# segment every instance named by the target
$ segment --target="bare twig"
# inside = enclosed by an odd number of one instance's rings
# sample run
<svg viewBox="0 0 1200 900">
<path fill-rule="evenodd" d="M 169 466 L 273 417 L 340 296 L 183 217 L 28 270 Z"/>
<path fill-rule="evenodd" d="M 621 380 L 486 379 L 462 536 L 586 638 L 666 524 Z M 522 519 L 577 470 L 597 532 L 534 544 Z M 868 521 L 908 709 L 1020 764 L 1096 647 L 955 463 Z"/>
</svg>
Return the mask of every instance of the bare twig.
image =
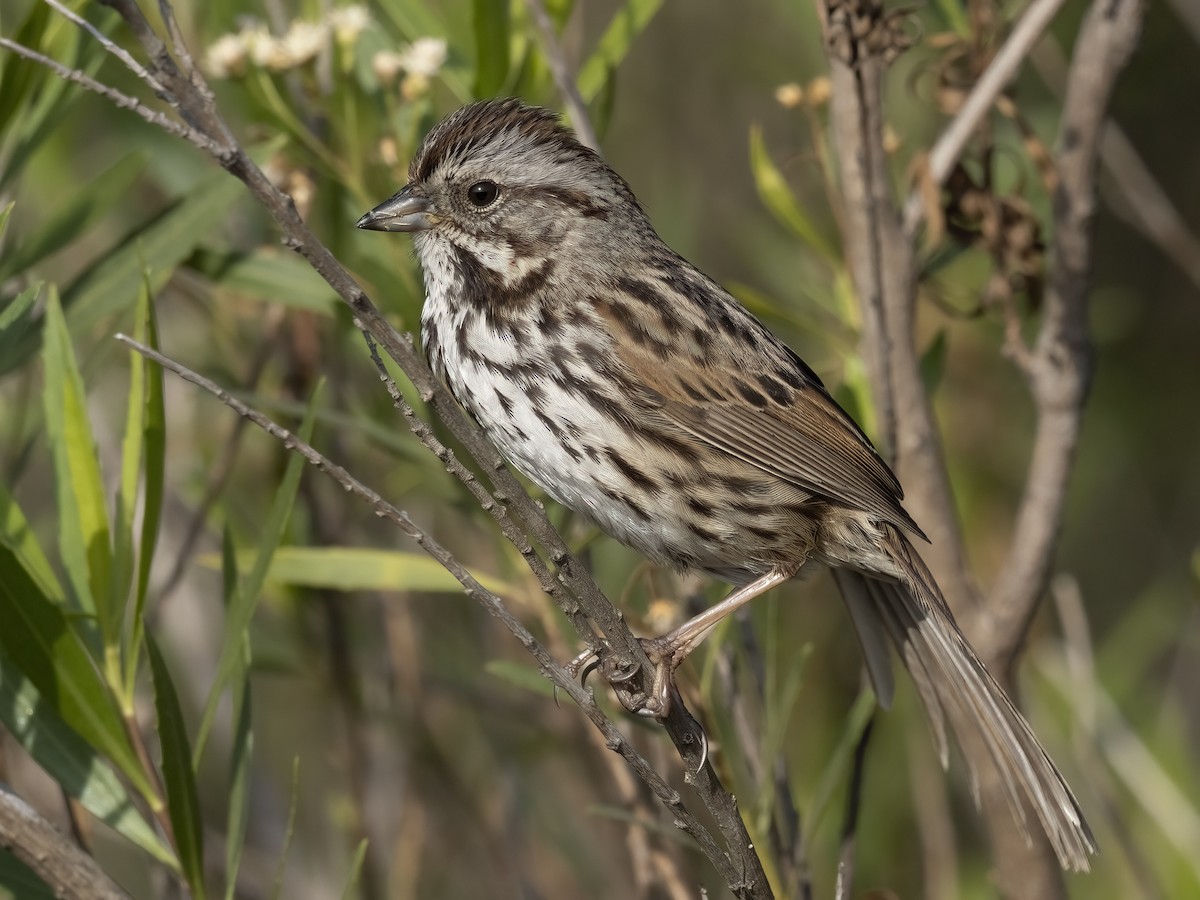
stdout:
<svg viewBox="0 0 1200 900">
<path fill-rule="evenodd" d="M 1042 328 L 1023 367 L 1037 410 L 1037 428 L 1009 555 L 989 596 L 987 628 L 969 629 L 984 659 L 1006 671 L 1012 663 L 1047 584 L 1063 512 L 1091 371 L 1091 348 L 1086 314 L 1090 283 L 1092 220 L 1095 212 L 1098 153 L 1107 117 L 1107 107 L 1116 78 L 1135 47 L 1142 17 L 1141 0 L 1106 0 L 1092 4 L 1082 27 L 1071 66 L 1056 155 L 1059 183 L 1054 202 L 1054 240 Z"/>
<path fill-rule="evenodd" d="M 1126 220 L 1152 243 L 1200 290 L 1200 240 L 1190 228 L 1168 194 L 1158 182 L 1126 133 L 1116 122 L 1110 119 L 1105 126 L 1100 148 L 1100 156 L 1107 177 L 1112 211 Z M 1061 46 L 1048 36 L 1030 55 L 1033 67 L 1052 90 L 1062 94 L 1067 76 L 1067 65 Z M 1200 5 L 1193 6 L 1200 20 Z"/>
<path fill-rule="evenodd" d="M 841 165 L 845 239 L 850 269 L 863 314 L 863 358 L 867 366 L 884 452 L 894 458 L 894 465 L 907 491 L 907 505 L 932 542 L 924 554 L 950 601 L 961 606 L 977 596 L 967 569 L 965 549 L 948 478 L 943 449 L 921 373 L 920 359 L 916 346 L 915 270 L 911 243 L 903 235 L 883 145 L 884 123 L 881 88 L 887 64 L 874 48 L 860 38 L 861 24 L 851 19 L 864 15 L 856 4 L 841 0 L 820 1 L 819 6 L 828 19 L 832 92 L 831 123 Z M 883 19 L 882 4 L 869 4 L 867 14 Z"/>
<path fill-rule="evenodd" d="M 565 56 L 549 15 L 542 0 L 526 0 L 526 4 L 534 19 L 541 34 L 544 52 L 553 77 L 563 102 L 566 106 L 573 126 L 580 141 L 593 150 L 599 152 L 599 142 L 585 105 L 567 65 Z"/>
<path fill-rule="evenodd" d="M 949 176 L 970 139 L 1000 93 L 1015 75 L 1044 31 L 1064 4 L 1066 0 L 1033 0 L 981 76 L 975 83 L 963 104 L 929 152 L 926 178 L 939 188 Z M 911 243 L 925 210 L 920 188 L 911 193 L 904 207 L 903 231 Z"/>
<path fill-rule="evenodd" d="M 285 448 L 300 455 L 313 466 L 371 507 L 376 515 L 396 526 L 443 566 L 462 586 L 466 594 L 478 602 L 516 637 L 535 658 L 543 675 L 574 700 L 602 733 L 609 748 L 623 757 L 638 776 L 644 780 L 658 798 L 673 811 L 678 826 L 695 839 L 731 886 L 744 885 L 745 874 L 737 871 L 728 857 L 705 828 L 685 807 L 679 794 L 657 773 L 607 717 L 588 692 L 550 655 L 544 647 L 507 608 L 502 598 L 481 585 L 453 555 L 418 526 L 408 515 L 289 431 L 234 397 L 216 383 L 157 351 L 123 334 L 117 334 L 117 339 L 174 374 L 210 393 L 231 409 L 281 442 Z M 738 896 L 758 896 L 739 892 Z"/>
<path fill-rule="evenodd" d="M 129 896 L 115 884 L 93 859 L 79 848 L 70 838 L 57 830 L 6 785 L 0 783 L 0 847 L 9 852 L 31 869 L 54 892 L 54 896 L 68 900 L 129 900 Z"/>
<path fill-rule="evenodd" d="M 835 889 L 835 900 L 848 900 L 852 895 L 858 818 L 861 806 L 862 788 L 865 775 L 866 755 L 875 720 L 873 715 L 867 722 L 856 744 L 843 824 Z"/>
<path fill-rule="evenodd" d="M 424 402 L 462 444 L 494 487 L 475 494 L 498 522 L 512 516 L 514 529 L 501 528 L 534 568 L 540 563 L 534 544 L 540 546 L 556 569 L 544 585 L 581 637 L 591 642 L 615 670 L 637 669 L 642 689 L 648 691 L 655 676 L 642 648 L 628 628 L 620 611 L 603 595 L 583 565 L 572 555 L 545 515 L 475 425 L 470 422 L 444 386 L 435 377 L 409 337 L 397 334 L 362 290 L 302 220 L 291 198 L 277 189 L 239 145 L 217 109 L 209 86 L 183 50 L 173 57 L 134 0 L 98 0 L 118 12 L 146 53 L 152 78 L 163 87 L 160 98 L 179 114 L 189 128 L 163 126 L 205 150 L 224 168 L 244 183 L 284 233 L 284 244 L 302 255 L 350 307 L 360 327 L 381 345 L 412 382 Z M 696 725 L 681 703 L 676 703 L 664 725 L 683 760 L 688 779 L 718 825 L 726 846 L 721 849 L 707 832 L 697 840 L 738 897 L 770 897 L 767 880 L 731 794 L 726 791 L 706 759 Z M 475 487 L 475 476 L 455 462 L 451 453 L 434 439 L 431 430 L 413 415 L 416 436 L 471 487 Z M 686 813 L 679 798 L 649 767 L 635 768 L 641 778 L 655 779 L 667 792 L 655 791 L 677 818 Z M 595 718 L 599 710 L 589 698 L 580 704 L 606 735 L 612 749 L 624 753 L 625 742 L 615 730 Z M 176 43 L 180 43 L 168 2 L 161 0 L 160 8 Z M 432 555 L 445 566 L 458 565 L 443 551 Z M 112 99 L 114 92 L 93 82 L 85 85 Z M 53 70 L 63 70 L 61 65 L 42 58 Z"/>
</svg>

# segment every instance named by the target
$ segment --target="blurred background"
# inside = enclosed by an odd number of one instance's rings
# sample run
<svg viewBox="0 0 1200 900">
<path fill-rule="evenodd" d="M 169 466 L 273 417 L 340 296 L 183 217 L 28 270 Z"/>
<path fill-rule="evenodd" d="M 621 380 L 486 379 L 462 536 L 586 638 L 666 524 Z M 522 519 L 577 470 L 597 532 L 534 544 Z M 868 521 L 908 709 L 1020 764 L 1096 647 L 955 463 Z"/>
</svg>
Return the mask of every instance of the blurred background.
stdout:
<svg viewBox="0 0 1200 900">
<path fill-rule="evenodd" d="M 557 706 L 524 649 L 412 544 L 313 470 L 306 472 L 248 632 L 249 674 L 216 709 L 197 770 L 204 871 L 213 894 L 226 890 L 231 841 L 241 847 L 236 897 L 663 897 L 728 896 L 727 888 L 571 704 Z M 0 50 L 0 206 L 14 203 L 0 249 L 0 317 L 31 284 L 46 282 L 22 329 L 0 334 L 0 481 L 20 505 L 57 572 L 71 500 L 55 462 L 44 394 L 42 335 L 50 283 L 60 293 L 108 500 L 120 484 L 131 359 L 111 335 L 135 329 L 139 289 L 150 286 L 163 351 L 293 428 L 321 382 L 313 443 L 395 503 L 465 560 L 564 661 L 577 651 L 571 632 L 469 496 L 413 438 L 390 402 L 347 311 L 279 238 L 239 184 L 181 140 Z M 1200 261 L 1131 222 L 1129 195 L 1149 196 L 1125 164 L 1103 172 L 1090 309 L 1097 367 L 1050 596 L 1034 626 L 1020 677 L 1024 707 L 1087 810 L 1103 850 L 1094 876 L 1069 879 L 1072 897 L 1110 898 L 1200 896 L 1200 606 Z M 627 179 L 665 239 L 764 318 L 869 426 L 855 303 L 841 254 L 822 42 L 813 4 L 796 0 L 612 2 L 547 2 L 611 163 Z M 235 132 L 401 330 L 418 329 L 421 281 L 408 238 L 355 231 L 358 216 L 399 187 L 421 135 L 441 116 L 476 96 L 515 93 L 545 106 L 559 103 L 526 5 L 446 0 L 381 0 L 361 8 L 327 2 L 179 0 L 180 24 Z M 685 696 L 710 733 L 719 769 L 755 831 L 782 813 L 771 772 L 778 756 L 798 819 L 803 867 L 818 897 L 832 894 L 850 753 L 867 717 L 855 640 L 825 573 L 778 591 L 682 669 Z M 147 629 L 157 638 L 194 740 L 230 633 L 223 600 L 222 533 L 245 575 L 264 541 L 288 460 L 283 448 L 198 389 L 167 376 L 163 509 L 146 602 Z M 976 578 L 985 589 L 1004 560 L 1027 463 L 1034 413 L 1020 373 L 1003 356 L 1004 318 L 988 294 L 992 257 L 955 228 L 927 251 L 919 314 L 930 384 Z M 858 894 L 912 899 L 991 896 L 986 847 L 959 759 L 944 778 L 907 681 L 893 711 L 875 718 L 858 836 Z M 1185 0 L 1150 4 L 1140 48 L 1118 83 L 1111 116 L 1192 234 L 1200 232 L 1199 28 Z M 886 104 L 897 190 L 907 190 L 922 155 L 1022 5 L 941 0 L 914 11 L 916 44 L 892 66 Z M 1055 142 L 1062 67 L 1087 4 L 1071 0 L 1008 93 L 1021 115 L 990 118 L 988 164 L 975 146 L 963 169 L 1044 229 L 1050 204 L 1037 149 Z M 717 599 L 723 588 L 680 581 L 554 508 L 552 515 L 641 634 L 659 631 L 683 614 L 682 597 Z M 0 32 L 153 103 L 129 72 L 42 3 L 2 0 Z M 134 843 L 93 819 L 88 837 L 101 864 L 136 897 L 176 896 L 173 875 Z M 2 778 L 66 828 L 63 796 L 20 740 L 0 742 Z M 674 750 L 655 726 L 620 718 L 646 756 L 688 795 Z M 1036 232 L 1011 296 L 1031 326 L 1037 322 L 1042 233 Z M 153 745 L 153 691 L 144 661 L 136 673 L 137 714 Z M 130 42 L 114 14 L 93 4 L 69 4 L 125 45 Z M 0 895 L 40 896 L 8 874 Z M 249 731 L 236 725 L 247 697 Z M 748 660 L 764 665 L 765 691 Z"/>
</svg>

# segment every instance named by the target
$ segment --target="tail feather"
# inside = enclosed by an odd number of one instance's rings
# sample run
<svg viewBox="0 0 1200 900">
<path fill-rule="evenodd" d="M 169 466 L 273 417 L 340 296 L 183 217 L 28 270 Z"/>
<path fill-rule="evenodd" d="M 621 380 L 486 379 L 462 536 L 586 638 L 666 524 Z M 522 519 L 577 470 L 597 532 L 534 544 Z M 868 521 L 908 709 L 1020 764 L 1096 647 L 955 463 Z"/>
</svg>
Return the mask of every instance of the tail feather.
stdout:
<svg viewBox="0 0 1200 900">
<path fill-rule="evenodd" d="M 926 566 L 903 535 L 886 525 L 884 548 L 903 576 L 898 583 L 843 569 L 836 574 L 858 628 L 865 618 L 863 598 L 869 596 L 876 621 L 866 627 L 887 632 L 913 678 L 924 705 L 944 766 L 948 760 L 945 723 L 947 719 L 960 741 L 971 770 L 972 787 L 978 805 L 978 766 L 991 764 L 1000 777 L 1016 821 L 1027 838 L 1026 804 L 1033 810 L 1064 868 L 1085 872 L 1096 844 L 1070 789 L 1021 714 L 967 643 Z M 986 757 L 968 752 L 981 744 L 986 750 Z"/>
</svg>

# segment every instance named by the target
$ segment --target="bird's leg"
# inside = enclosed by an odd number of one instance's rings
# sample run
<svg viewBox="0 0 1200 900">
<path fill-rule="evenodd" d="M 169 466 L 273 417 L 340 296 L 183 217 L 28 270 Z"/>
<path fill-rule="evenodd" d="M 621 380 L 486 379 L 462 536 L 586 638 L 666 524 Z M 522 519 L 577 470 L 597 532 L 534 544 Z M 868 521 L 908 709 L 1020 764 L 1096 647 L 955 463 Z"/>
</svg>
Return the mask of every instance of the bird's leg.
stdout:
<svg viewBox="0 0 1200 900">
<path fill-rule="evenodd" d="M 631 710 L 641 715 L 662 719 L 670 712 L 671 698 L 676 689 L 674 685 L 674 671 L 707 636 L 718 623 L 753 599 L 793 577 L 800 567 L 776 568 L 733 592 L 722 601 L 700 613 L 669 633 L 658 638 L 643 640 L 643 646 L 649 659 L 656 669 L 651 695 L 639 709 Z"/>
</svg>

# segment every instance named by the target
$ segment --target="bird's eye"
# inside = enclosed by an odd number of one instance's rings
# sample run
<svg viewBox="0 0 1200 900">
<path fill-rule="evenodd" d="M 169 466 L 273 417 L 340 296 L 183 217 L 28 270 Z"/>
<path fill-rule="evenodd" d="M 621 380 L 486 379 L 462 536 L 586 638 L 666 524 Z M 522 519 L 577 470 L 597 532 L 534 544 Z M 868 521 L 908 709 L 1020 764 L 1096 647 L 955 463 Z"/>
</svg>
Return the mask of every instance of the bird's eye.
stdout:
<svg viewBox="0 0 1200 900">
<path fill-rule="evenodd" d="M 468 188 L 467 195 L 471 203 L 478 208 L 486 207 L 495 201 L 499 193 L 499 186 L 491 181 L 485 180 L 474 183 Z"/>
</svg>

